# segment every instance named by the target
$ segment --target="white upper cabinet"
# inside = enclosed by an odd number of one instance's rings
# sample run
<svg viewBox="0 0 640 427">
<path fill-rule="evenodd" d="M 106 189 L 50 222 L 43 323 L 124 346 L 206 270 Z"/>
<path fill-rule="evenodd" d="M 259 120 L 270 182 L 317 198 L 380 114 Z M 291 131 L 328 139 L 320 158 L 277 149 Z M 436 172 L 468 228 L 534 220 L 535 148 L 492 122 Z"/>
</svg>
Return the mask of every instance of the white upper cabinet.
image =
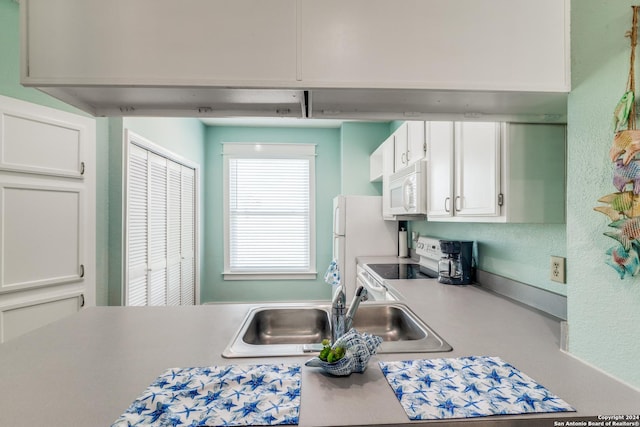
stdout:
<svg viewBox="0 0 640 427">
<path fill-rule="evenodd" d="M 427 124 L 428 134 L 428 172 L 427 177 L 428 193 L 428 218 L 475 217 L 494 217 L 500 214 L 498 196 L 500 189 L 500 124 L 489 122 L 459 122 L 454 124 L 450 122 L 431 122 Z"/>
<path fill-rule="evenodd" d="M 408 166 L 425 157 L 425 126 L 423 121 L 409 121 L 404 123 L 394 132 L 395 138 L 395 170 L 396 172 Z"/>
<path fill-rule="evenodd" d="M 565 125 L 524 124 L 481 122 L 427 122 L 427 154 L 428 162 L 427 189 L 428 221 L 547 223 L 563 223 L 565 219 L 565 195 L 566 146 Z"/>
<path fill-rule="evenodd" d="M 435 217 L 449 217 L 453 215 L 452 206 L 452 198 L 454 194 L 454 122 L 448 122 L 440 121 L 438 122 L 426 122 L 427 162 L 427 194 L 428 218 Z"/>
<path fill-rule="evenodd" d="M 296 0 L 237 0 L 233 1 L 215 0 L 137 0 L 133 2 L 126 0 L 68 0 L 52 2 L 48 0 L 30 0 L 24 3 L 23 10 L 26 26 L 23 42 L 27 52 L 25 80 L 35 83 L 171 85 L 203 84 L 257 86 L 290 83 L 296 81 Z"/>
<path fill-rule="evenodd" d="M 310 88 L 414 88 L 483 90 L 569 91 L 568 74 L 568 0 L 349 0 L 270 0 L 181 0 L 58 0 L 27 0 L 23 2 L 23 44 L 25 51 L 23 78 L 30 83 L 113 84 L 169 85 L 208 84 L 219 86 L 273 87 L 294 86 L 299 82 Z"/>
<path fill-rule="evenodd" d="M 382 195 L 383 217 L 386 220 L 395 220 L 395 216 L 390 212 L 391 208 L 390 199 L 389 177 L 394 173 L 395 167 L 394 163 L 395 155 L 395 135 L 391 135 L 384 141 L 380 147 L 382 150 Z"/>
<path fill-rule="evenodd" d="M 435 114 L 456 114 L 449 119 L 464 120 L 467 114 L 481 114 L 493 121 L 561 122 L 566 116 L 566 98 L 570 90 L 569 55 L 569 0 L 322 0 L 238 0 L 234 1 L 214 0 L 22 0 L 21 5 L 21 84 L 39 89 L 95 115 L 205 116 L 271 116 L 397 120 L 433 118 Z"/>
<path fill-rule="evenodd" d="M 500 185 L 500 166 L 501 128 L 499 123 L 473 122 L 457 122 L 455 126 L 455 142 L 454 146 L 455 156 L 455 195 L 453 201 L 454 216 L 488 217 L 499 216 L 501 203 L 499 199 Z"/>
<path fill-rule="evenodd" d="M 301 0 L 301 72 L 303 81 L 311 87 L 357 87 L 548 91 L 569 91 L 568 55 L 569 43 L 568 34 L 569 2 L 564 0 L 352 0 L 347 2 L 339 0 Z"/>
</svg>

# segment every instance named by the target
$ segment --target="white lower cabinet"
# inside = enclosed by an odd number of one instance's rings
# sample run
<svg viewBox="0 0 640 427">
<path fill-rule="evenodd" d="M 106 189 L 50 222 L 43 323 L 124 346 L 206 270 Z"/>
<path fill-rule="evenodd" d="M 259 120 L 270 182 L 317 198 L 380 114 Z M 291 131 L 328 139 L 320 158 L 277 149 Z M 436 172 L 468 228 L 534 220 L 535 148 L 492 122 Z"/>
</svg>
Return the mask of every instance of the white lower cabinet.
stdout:
<svg viewBox="0 0 640 427">
<path fill-rule="evenodd" d="M 8 303 L 4 303 L 0 308 L 0 334 L 3 342 L 7 341 L 78 312 L 83 306 L 84 302 L 84 296 L 81 292 L 75 291 L 58 295 L 44 295 L 46 296 L 29 295 L 25 300 Z"/>
<path fill-rule="evenodd" d="M 548 223 L 563 223 L 565 219 L 565 198 L 566 142 L 565 125 L 526 124 L 483 122 L 428 122 L 426 128 L 428 171 L 427 175 L 428 211 L 427 217 L 429 221 L 490 222 Z"/>
</svg>

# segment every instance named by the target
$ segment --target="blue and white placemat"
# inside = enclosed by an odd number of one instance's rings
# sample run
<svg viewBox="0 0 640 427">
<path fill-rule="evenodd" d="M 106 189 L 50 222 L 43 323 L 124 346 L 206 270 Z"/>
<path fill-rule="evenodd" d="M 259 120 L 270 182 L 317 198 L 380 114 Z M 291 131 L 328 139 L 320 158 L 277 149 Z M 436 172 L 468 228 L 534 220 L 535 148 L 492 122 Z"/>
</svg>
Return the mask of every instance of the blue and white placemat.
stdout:
<svg viewBox="0 0 640 427">
<path fill-rule="evenodd" d="M 444 358 L 425 360 L 414 360 L 391 362 L 379 362 L 382 371 L 409 418 L 417 420 L 480 417 L 494 415 L 575 411 L 572 407 L 516 368 L 497 357 L 472 357 Z"/>
<path fill-rule="evenodd" d="M 137 425 L 152 426 L 225 426 L 298 424 L 300 403 L 301 369 L 300 364 L 265 364 L 263 365 L 235 365 L 169 369 L 155 380 L 130 406 L 114 423 L 111 427 L 120 427 Z"/>
</svg>

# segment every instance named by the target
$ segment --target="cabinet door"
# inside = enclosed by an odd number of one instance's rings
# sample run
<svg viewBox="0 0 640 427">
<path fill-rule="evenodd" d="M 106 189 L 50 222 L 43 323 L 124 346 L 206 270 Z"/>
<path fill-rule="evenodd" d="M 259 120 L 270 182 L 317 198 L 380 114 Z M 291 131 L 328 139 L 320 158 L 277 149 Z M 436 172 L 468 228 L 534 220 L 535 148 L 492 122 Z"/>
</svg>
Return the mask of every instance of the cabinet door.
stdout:
<svg viewBox="0 0 640 427">
<path fill-rule="evenodd" d="M 407 150 L 406 152 L 407 164 L 410 165 L 425 158 L 425 121 L 409 121 L 407 124 Z"/>
<path fill-rule="evenodd" d="M 442 218 L 451 217 L 453 213 L 454 154 L 454 127 L 453 122 L 428 122 L 425 124 L 426 132 L 427 154 L 427 218 L 433 218 L 438 217 Z"/>
<path fill-rule="evenodd" d="M 303 82 L 313 86 L 338 87 L 420 88 L 483 90 L 566 91 L 571 87 L 568 75 L 568 0 L 356 0 L 301 0 L 301 57 Z"/>
<path fill-rule="evenodd" d="M 392 220 L 394 219 L 394 215 L 390 213 L 391 205 L 390 205 L 389 182 L 389 177 L 394 173 L 395 163 L 395 136 L 391 135 L 382 145 L 382 167 L 383 181 L 382 188 L 383 218 Z"/>
<path fill-rule="evenodd" d="M 272 0 L 267 2 L 260 0 L 135 0 L 64 0 L 53 2 L 46 0 L 30 0 L 23 5 L 25 10 L 25 51 L 27 55 L 24 81 L 33 83 L 46 82 L 85 84 L 153 84 L 181 86 L 191 84 L 242 84 L 248 86 L 293 84 L 296 80 L 297 65 L 296 18 L 296 0 Z"/>
<path fill-rule="evenodd" d="M 88 129 L 77 122 L 65 121 L 16 111 L 0 109 L 0 169 L 9 171 L 77 178 L 82 178 L 84 172 L 85 148 Z"/>
<path fill-rule="evenodd" d="M 395 163 L 394 172 L 397 172 L 408 166 L 407 152 L 408 148 L 408 123 L 404 122 L 394 133 L 395 147 Z"/>
<path fill-rule="evenodd" d="M 500 147 L 501 139 L 499 123 L 479 122 L 460 122 L 456 124 L 455 135 L 455 192 L 454 207 L 456 216 L 497 216 L 501 213 L 498 201 L 500 185 Z"/>
<path fill-rule="evenodd" d="M 23 300 L 15 304 L 5 304 L 0 301 L 0 343 L 10 340 L 31 331 L 76 313 L 80 310 L 84 303 L 84 295 L 77 291 L 58 295 L 53 295 L 45 297 L 39 296 L 32 296 L 26 301 Z"/>
</svg>

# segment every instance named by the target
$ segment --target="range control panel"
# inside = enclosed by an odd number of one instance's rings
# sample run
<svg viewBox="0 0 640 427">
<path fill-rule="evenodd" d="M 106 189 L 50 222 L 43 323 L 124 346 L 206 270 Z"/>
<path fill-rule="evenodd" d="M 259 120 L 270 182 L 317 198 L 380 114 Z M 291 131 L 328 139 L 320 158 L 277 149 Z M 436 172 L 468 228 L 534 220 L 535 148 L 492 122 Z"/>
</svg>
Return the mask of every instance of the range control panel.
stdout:
<svg viewBox="0 0 640 427">
<path fill-rule="evenodd" d="M 422 257 L 438 261 L 442 255 L 440 248 L 439 239 L 429 237 L 425 236 L 419 236 L 416 246 L 416 254 Z"/>
</svg>

